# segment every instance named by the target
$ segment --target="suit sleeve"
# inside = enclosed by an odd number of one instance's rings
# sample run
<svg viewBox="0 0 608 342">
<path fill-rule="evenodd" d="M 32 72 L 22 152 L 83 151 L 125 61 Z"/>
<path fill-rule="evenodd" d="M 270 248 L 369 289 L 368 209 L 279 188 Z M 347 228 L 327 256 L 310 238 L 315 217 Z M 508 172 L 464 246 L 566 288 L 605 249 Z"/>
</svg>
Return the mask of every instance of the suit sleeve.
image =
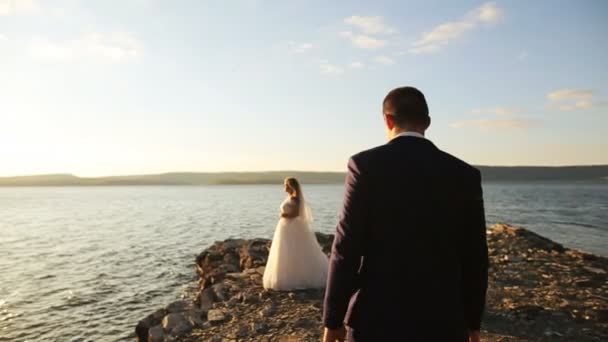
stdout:
<svg viewBox="0 0 608 342">
<path fill-rule="evenodd" d="M 363 252 L 363 244 L 367 223 L 368 209 L 366 189 L 367 185 L 360 168 L 352 157 L 348 164 L 348 171 L 345 184 L 345 192 L 342 210 L 336 232 L 331 254 L 324 306 L 324 325 L 331 329 L 342 327 L 350 299 L 356 289 L 356 280 Z"/>
<path fill-rule="evenodd" d="M 479 330 L 485 305 L 487 287 L 488 283 L 488 250 L 486 238 L 486 227 L 483 197 L 481 183 L 481 174 L 476 170 L 475 179 L 473 185 L 474 190 L 472 198 L 468 201 L 464 213 L 464 240 L 463 263 L 464 297 L 465 318 L 468 330 Z"/>
</svg>

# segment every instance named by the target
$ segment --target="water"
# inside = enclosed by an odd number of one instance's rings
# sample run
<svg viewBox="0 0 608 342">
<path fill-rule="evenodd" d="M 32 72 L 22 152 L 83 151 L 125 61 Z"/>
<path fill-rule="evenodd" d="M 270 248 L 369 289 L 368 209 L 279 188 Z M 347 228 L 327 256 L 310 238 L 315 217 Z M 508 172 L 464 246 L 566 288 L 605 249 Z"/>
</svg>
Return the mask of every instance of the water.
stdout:
<svg viewBox="0 0 608 342">
<path fill-rule="evenodd" d="M 0 188 L 0 341 L 109 341 L 132 340 L 135 323 L 156 308 L 174 300 L 194 281 L 193 260 L 195 255 L 212 242 L 230 237 L 271 237 L 277 218 L 278 207 L 283 198 L 281 186 L 254 186 L 180 187 L 104 187 Z M 568 246 L 608 256 L 608 184 L 506 184 L 492 183 L 484 185 L 488 223 L 508 222 L 527 227 Z M 334 231 L 343 190 L 340 185 L 317 185 L 304 187 L 315 216 L 315 229 L 326 232 Z"/>
</svg>

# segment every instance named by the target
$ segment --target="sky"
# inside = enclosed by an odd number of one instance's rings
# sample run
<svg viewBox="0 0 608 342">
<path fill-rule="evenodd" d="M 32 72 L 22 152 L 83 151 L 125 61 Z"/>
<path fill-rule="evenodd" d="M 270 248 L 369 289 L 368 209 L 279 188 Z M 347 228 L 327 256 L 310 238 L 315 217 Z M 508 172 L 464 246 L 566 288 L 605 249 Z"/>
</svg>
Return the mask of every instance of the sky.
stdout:
<svg viewBox="0 0 608 342">
<path fill-rule="evenodd" d="M 0 0 L 0 176 L 69 172 L 81 176 L 154 173 L 177 171 L 252 171 L 275 170 L 344 171 L 349 155 L 387 142 L 380 106 L 386 93 L 397 86 L 411 85 L 425 92 L 433 122 L 426 136 L 442 149 L 474 165 L 573 165 L 608 164 L 608 1 L 342 1 L 198 0 L 194 1 L 128 0 Z"/>
</svg>

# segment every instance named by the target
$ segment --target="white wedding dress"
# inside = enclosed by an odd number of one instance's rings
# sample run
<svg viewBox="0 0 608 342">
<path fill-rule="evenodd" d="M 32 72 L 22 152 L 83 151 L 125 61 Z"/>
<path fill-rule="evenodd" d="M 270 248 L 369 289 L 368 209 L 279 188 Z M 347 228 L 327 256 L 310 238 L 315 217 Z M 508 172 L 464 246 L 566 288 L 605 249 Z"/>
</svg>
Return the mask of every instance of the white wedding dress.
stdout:
<svg viewBox="0 0 608 342">
<path fill-rule="evenodd" d="M 310 211 L 301 198 L 299 207 L 296 201 L 288 197 L 280 206 L 281 213 L 292 215 L 299 212 L 298 218 L 281 218 L 277 224 L 263 278 L 263 288 L 286 291 L 304 289 L 325 288 L 328 269 L 328 258 L 323 252 L 310 226 L 312 218 Z"/>
</svg>

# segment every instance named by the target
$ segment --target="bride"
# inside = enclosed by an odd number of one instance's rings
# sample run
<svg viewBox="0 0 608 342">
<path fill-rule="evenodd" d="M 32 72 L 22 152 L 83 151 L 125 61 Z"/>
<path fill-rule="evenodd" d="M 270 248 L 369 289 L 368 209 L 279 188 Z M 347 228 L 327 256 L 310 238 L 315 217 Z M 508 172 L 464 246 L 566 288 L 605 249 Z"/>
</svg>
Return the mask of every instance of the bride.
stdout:
<svg viewBox="0 0 608 342">
<path fill-rule="evenodd" d="M 276 228 L 263 278 L 263 285 L 265 289 L 282 290 L 293 290 L 325 287 L 328 268 L 328 258 L 323 252 L 315 237 L 309 225 L 312 220 L 312 216 L 310 210 L 306 204 L 299 182 L 294 178 L 287 178 L 284 183 L 285 190 L 289 195 L 281 205 L 281 217 Z"/>
</svg>

